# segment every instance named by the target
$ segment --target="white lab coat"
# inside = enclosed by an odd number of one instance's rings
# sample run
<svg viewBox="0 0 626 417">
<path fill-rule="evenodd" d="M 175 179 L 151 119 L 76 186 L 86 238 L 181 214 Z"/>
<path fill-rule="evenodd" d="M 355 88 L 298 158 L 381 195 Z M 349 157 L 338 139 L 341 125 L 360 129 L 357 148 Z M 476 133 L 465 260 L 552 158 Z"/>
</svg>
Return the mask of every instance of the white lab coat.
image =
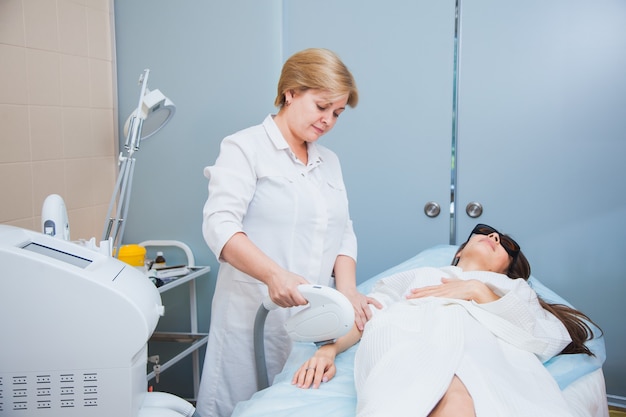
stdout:
<svg viewBox="0 0 626 417">
<path fill-rule="evenodd" d="M 313 284 L 334 285 L 331 275 L 337 255 L 346 255 L 356 260 L 356 240 L 348 210 L 348 202 L 338 158 L 332 151 L 318 144 L 309 143 L 307 167 L 296 158 L 270 115 L 259 125 L 241 131 L 224 139 L 215 165 L 205 168 L 205 176 L 209 179 L 208 196 L 203 213 L 203 235 L 211 250 L 218 257 L 227 241 L 237 232 L 243 232 L 267 255 L 287 270 L 300 275 Z M 202 417 L 229 417 L 237 402 L 248 399 L 256 390 L 253 344 L 253 323 L 257 311 L 267 293 L 266 285 L 222 261 L 219 269 L 211 314 L 210 334 L 198 398 L 197 409 Z M 282 367 L 292 347 L 282 324 L 292 309 L 280 309 L 269 312 L 265 328 L 265 350 L 270 383 Z"/>
<path fill-rule="evenodd" d="M 420 268 L 390 276 L 379 281 L 370 295 L 385 305 L 383 311 L 374 309 L 374 316 L 367 324 L 355 358 L 355 382 L 358 400 L 357 417 L 410 416 L 427 416 L 444 393 L 455 374 L 463 381 L 473 399 L 477 417 L 519 416 L 536 417 L 563 417 L 572 415 L 556 382 L 541 363 L 560 352 L 571 340 L 565 326 L 555 317 L 540 306 L 536 294 L 523 279 L 513 280 L 502 274 L 481 271 L 463 272 L 459 267 Z M 486 283 L 501 298 L 493 302 L 481 304 L 463 300 L 430 297 L 422 299 L 405 300 L 405 296 L 411 288 L 440 284 L 442 277 L 479 280 Z"/>
</svg>

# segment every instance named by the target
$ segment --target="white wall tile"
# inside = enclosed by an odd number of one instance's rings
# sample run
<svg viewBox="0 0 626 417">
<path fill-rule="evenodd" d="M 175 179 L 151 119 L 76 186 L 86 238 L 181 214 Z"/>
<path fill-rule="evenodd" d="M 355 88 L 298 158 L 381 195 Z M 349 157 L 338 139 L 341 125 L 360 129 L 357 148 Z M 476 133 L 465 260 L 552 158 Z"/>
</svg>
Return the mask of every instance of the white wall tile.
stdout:
<svg viewBox="0 0 626 417">
<path fill-rule="evenodd" d="M 91 87 L 91 107 L 96 108 L 113 108 L 113 87 L 112 62 L 92 58 L 89 61 L 90 65 Z"/>
<path fill-rule="evenodd" d="M 63 197 L 68 208 L 73 236 L 100 238 L 109 201 L 117 174 L 113 57 L 112 31 L 113 0 L 0 0 L 0 196 L 0 222 L 41 231 L 41 206 L 48 195 L 55 193 Z"/>
<path fill-rule="evenodd" d="M 60 52 L 72 55 L 80 56 L 84 57 L 88 56 L 88 41 L 87 18 L 87 10 L 85 6 L 74 1 L 66 0 L 57 0 L 58 6 L 59 36 L 59 48 Z"/>
<path fill-rule="evenodd" d="M 105 11 L 94 9 L 87 9 L 87 13 L 89 50 L 89 56 L 95 58 L 101 59 L 109 61 L 112 59 L 111 46 L 112 40 L 110 26 L 111 15 Z"/>
<path fill-rule="evenodd" d="M 44 105 L 61 105 L 60 64 L 60 54 L 47 51 L 32 49 L 26 49 L 28 100 L 29 104 Z"/>
<path fill-rule="evenodd" d="M 87 241 L 95 236 L 96 244 L 100 242 L 102 235 L 104 220 L 104 216 L 98 216 L 99 213 L 95 207 L 86 207 L 84 208 L 73 209 L 68 211 L 68 216 L 70 224 L 70 238 L 73 240 L 83 240 Z"/>
<path fill-rule="evenodd" d="M 94 158 L 92 161 L 93 183 L 94 195 L 94 203 L 97 205 L 107 205 L 110 201 L 117 178 L 118 169 L 117 168 L 117 158 L 104 157 L 102 158 Z"/>
<path fill-rule="evenodd" d="M 24 46 L 25 42 L 23 8 L 21 0 L 2 0 L 0 3 L 0 43 L 19 46 Z M 1 60 L 0 62 L 7 62 Z"/>
<path fill-rule="evenodd" d="M 60 74 L 62 101 L 63 106 L 70 107 L 84 107 L 88 108 L 90 105 L 90 84 L 89 65 L 88 58 L 84 57 L 68 55 L 61 55 L 60 58 L 61 65 Z"/>
<path fill-rule="evenodd" d="M 34 215 L 33 196 L 33 181 L 30 163 L 13 163 L 9 164 L 0 164 L 0 194 L 2 197 L 2 204 L 0 204 L 0 218 L 4 221 L 10 221 L 32 217 Z"/>
<path fill-rule="evenodd" d="M 96 9 L 101 10 L 108 13 L 112 10 L 113 6 L 113 0 L 83 0 L 88 7 Z"/>
<path fill-rule="evenodd" d="M 66 207 L 73 209 L 88 207 L 94 205 L 94 197 L 93 182 L 94 174 L 92 166 L 93 162 L 91 158 L 83 158 L 79 159 L 70 159 L 66 160 L 65 169 L 66 195 Z"/>
<path fill-rule="evenodd" d="M 58 22 L 56 1 L 46 0 L 23 0 L 24 12 L 25 36 L 25 43 L 27 47 L 51 51 L 58 51 L 59 47 Z"/>
<path fill-rule="evenodd" d="M 93 156 L 93 149 L 94 147 L 92 139 L 91 118 L 91 111 L 87 108 L 65 108 L 62 110 L 63 128 L 63 141 L 64 157 L 70 159 L 81 158 L 85 158 Z"/>
<path fill-rule="evenodd" d="M 0 125 L 2 127 L 0 159 L 0 163 L 17 162 L 30 162 L 30 144 L 28 132 L 28 109 L 26 105 L 16 105 L 0 104 Z"/>
<path fill-rule="evenodd" d="M 32 161 L 53 160 L 61 159 L 64 157 L 63 146 L 62 116 L 62 109 L 59 107 L 43 106 L 29 106 L 29 112 L 30 124 L 29 122 Z"/>
<path fill-rule="evenodd" d="M 65 160 L 53 160 L 51 161 L 42 161 L 32 163 L 33 191 L 33 198 L 35 215 L 40 215 L 41 210 L 44 201 L 47 196 L 51 194 L 57 194 L 61 196 L 68 205 L 66 199 L 67 191 L 65 177 Z"/>
<path fill-rule="evenodd" d="M 26 51 L 24 48 L 8 45 L 0 44 L 0 81 L 0 103 L 27 104 L 28 100 L 27 90 Z"/>
<path fill-rule="evenodd" d="M 115 154 L 116 150 L 115 144 L 114 125 L 114 116 L 113 109 L 91 109 L 91 125 L 92 131 L 93 151 L 92 155 L 96 157 L 106 157 Z"/>
</svg>

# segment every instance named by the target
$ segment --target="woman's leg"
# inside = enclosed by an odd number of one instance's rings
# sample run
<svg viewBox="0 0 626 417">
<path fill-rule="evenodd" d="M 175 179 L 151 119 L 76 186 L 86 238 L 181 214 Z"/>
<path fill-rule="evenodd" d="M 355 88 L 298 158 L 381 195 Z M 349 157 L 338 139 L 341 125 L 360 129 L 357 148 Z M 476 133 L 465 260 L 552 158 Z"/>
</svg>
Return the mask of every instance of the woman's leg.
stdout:
<svg viewBox="0 0 626 417">
<path fill-rule="evenodd" d="M 475 417 L 475 414 L 473 400 L 462 381 L 455 375 L 453 378 L 447 391 L 435 407 L 429 414 L 429 417 Z"/>
</svg>

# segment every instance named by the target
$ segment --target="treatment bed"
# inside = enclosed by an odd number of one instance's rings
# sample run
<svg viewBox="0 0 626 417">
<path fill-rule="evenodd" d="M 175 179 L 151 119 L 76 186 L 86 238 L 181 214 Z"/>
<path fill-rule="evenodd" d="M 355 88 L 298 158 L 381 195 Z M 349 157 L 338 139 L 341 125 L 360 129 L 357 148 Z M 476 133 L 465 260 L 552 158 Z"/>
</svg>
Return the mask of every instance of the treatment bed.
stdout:
<svg viewBox="0 0 626 417">
<path fill-rule="evenodd" d="M 356 406 L 356 395 L 353 376 L 354 366 L 354 357 L 358 344 L 336 357 L 337 374 L 331 381 L 322 384 L 319 389 L 300 389 L 290 383 L 296 370 L 318 349 L 313 343 L 294 343 L 293 349 L 281 373 L 275 377 L 272 386 L 256 393 L 250 400 L 239 403 L 233 412 L 232 417 L 280 417 L 295 416 L 304 417 L 315 416 L 354 417 Z M 594 357 L 582 354 L 566 355 L 559 355 L 551 359 L 544 364 L 556 380 L 572 410 L 572 414 L 577 417 L 609 417 L 602 365 L 606 357 L 603 337 L 598 329 L 592 326 L 595 337 L 586 344 L 595 355 Z M 360 284 L 358 289 L 365 294 L 369 293 L 376 281 L 392 274 L 419 267 L 428 266 L 438 267 L 449 265 L 458 247 L 449 245 L 439 245 L 424 251 Z M 532 276 L 528 282 L 546 302 L 571 305 Z"/>
</svg>

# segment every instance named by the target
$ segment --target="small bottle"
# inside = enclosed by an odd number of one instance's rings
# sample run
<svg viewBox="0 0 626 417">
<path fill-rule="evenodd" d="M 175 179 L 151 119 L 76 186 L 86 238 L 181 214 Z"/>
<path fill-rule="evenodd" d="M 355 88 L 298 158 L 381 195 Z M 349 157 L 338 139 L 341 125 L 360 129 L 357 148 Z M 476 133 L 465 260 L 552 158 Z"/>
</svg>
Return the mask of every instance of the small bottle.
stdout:
<svg viewBox="0 0 626 417">
<path fill-rule="evenodd" d="M 157 270 L 166 267 L 166 261 L 164 257 L 163 252 L 159 251 L 158 251 L 154 262 L 152 268 Z"/>
</svg>

